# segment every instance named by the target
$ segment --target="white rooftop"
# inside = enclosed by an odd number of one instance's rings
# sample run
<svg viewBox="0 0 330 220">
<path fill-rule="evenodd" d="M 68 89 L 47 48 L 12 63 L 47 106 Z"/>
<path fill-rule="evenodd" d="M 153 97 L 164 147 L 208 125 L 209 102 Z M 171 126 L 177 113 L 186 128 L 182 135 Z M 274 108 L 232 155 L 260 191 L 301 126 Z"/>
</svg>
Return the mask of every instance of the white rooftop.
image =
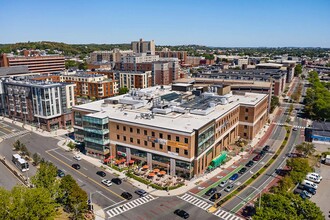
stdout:
<svg viewBox="0 0 330 220">
<path fill-rule="evenodd" d="M 89 116 L 100 118 L 108 117 L 110 121 L 124 121 L 144 126 L 180 131 L 181 132 L 190 133 L 202 127 L 209 122 L 220 117 L 240 104 L 249 105 L 254 105 L 267 97 L 267 94 L 245 93 L 245 95 L 238 95 L 228 94 L 224 96 L 219 96 L 213 93 L 204 93 L 206 98 L 210 97 L 222 102 L 216 103 L 211 102 L 209 103 L 202 103 L 207 107 L 204 109 L 199 109 L 199 102 L 195 103 L 197 108 L 188 108 L 185 104 L 190 102 L 188 101 L 183 104 L 177 101 L 161 101 L 157 104 L 167 107 L 161 108 L 153 107 L 153 102 L 159 97 L 167 94 L 171 94 L 175 93 L 184 95 L 191 94 L 191 92 L 184 93 L 176 91 L 172 91 L 170 86 L 164 86 L 164 88 L 157 87 L 153 87 L 139 90 L 135 90 L 135 97 L 128 95 L 124 95 L 108 98 L 104 100 L 100 100 L 85 104 L 73 107 L 74 109 L 84 111 L 91 112 Z M 206 99 L 199 99 L 201 102 Z"/>
</svg>

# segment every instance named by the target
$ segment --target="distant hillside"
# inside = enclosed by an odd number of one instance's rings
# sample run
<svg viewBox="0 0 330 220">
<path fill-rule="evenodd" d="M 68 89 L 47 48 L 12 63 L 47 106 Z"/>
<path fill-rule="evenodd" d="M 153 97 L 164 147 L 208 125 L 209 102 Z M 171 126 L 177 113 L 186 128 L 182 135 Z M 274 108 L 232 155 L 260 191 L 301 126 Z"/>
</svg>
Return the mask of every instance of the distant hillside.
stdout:
<svg viewBox="0 0 330 220">
<path fill-rule="evenodd" d="M 126 49 L 130 49 L 130 44 L 68 44 L 56 42 L 51 42 L 43 41 L 41 42 L 27 42 L 11 44 L 0 44 L 0 53 L 5 53 L 16 52 L 17 49 L 21 50 L 24 49 L 35 49 L 46 50 L 46 49 L 50 50 L 50 53 L 53 53 L 54 50 L 62 51 L 65 55 L 78 55 L 87 54 L 94 51 L 99 50 L 110 50 L 114 48 L 118 48 L 126 50 Z"/>
</svg>

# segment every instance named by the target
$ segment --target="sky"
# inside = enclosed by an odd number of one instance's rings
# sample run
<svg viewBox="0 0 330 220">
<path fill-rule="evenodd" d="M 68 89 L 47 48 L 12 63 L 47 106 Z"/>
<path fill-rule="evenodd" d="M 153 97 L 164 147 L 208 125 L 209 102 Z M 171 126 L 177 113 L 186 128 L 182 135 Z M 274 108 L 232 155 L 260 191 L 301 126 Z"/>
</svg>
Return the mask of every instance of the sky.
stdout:
<svg viewBox="0 0 330 220">
<path fill-rule="evenodd" d="M 68 43 L 106 43 L 110 44 L 119 43 L 128 43 L 142 38 L 146 40 L 155 40 L 156 45 L 183 45 L 192 44 L 222 47 L 323 47 L 330 48 L 330 0 L 198 0 L 113 0 L 0 0 L 0 44 L 5 43 L 44 41 L 52 41 Z"/>
</svg>

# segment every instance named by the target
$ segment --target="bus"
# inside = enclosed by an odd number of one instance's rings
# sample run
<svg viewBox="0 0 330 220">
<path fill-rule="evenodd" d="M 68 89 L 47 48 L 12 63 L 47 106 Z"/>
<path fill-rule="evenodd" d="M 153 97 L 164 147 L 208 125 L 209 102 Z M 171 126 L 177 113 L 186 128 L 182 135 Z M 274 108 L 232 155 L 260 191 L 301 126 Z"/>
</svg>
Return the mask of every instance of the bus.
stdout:
<svg viewBox="0 0 330 220">
<path fill-rule="evenodd" d="M 12 162 L 23 172 L 25 172 L 29 170 L 29 166 L 28 162 L 24 159 L 18 154 L 13 154 L 12 157 Z"/>
</svg>

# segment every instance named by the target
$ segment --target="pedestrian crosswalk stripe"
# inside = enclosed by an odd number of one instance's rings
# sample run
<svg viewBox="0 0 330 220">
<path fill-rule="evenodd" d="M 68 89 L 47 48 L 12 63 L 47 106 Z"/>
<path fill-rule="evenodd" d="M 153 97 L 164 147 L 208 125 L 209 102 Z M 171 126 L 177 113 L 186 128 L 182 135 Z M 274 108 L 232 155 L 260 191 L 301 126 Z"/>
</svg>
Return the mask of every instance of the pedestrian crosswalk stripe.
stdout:
<svg viewBox="0 0 330 220">
<path fill-rule="evenodd" d="M 212 206 L 212 205 L 196 197 L 186 193 L 187 194 L 185 194 L 180 197 L 180 196 L 177 197 L 188 202 L 202 209 L 206 210 Z"/>
<path fill-rule="evenodd" d="M 22 131 L 16 132 L 15 133 L 11 133 L 1 136 L 2 139 L 8 139 L 13 137 L 22 135 L 30 132 L 31 131 L 23 130 Z"/>
<path fill-rule="evenodd" d="M 136 207 L 144 204 L 153 200 L 157 199 L 159 197 L 154 197 L 151 195 L 147 195 L 147 196 L 136 199 L 126 203 L 113 208 L 105 212 L 108 214 L 109 218 L 111 218 Z"/>
</svg>

